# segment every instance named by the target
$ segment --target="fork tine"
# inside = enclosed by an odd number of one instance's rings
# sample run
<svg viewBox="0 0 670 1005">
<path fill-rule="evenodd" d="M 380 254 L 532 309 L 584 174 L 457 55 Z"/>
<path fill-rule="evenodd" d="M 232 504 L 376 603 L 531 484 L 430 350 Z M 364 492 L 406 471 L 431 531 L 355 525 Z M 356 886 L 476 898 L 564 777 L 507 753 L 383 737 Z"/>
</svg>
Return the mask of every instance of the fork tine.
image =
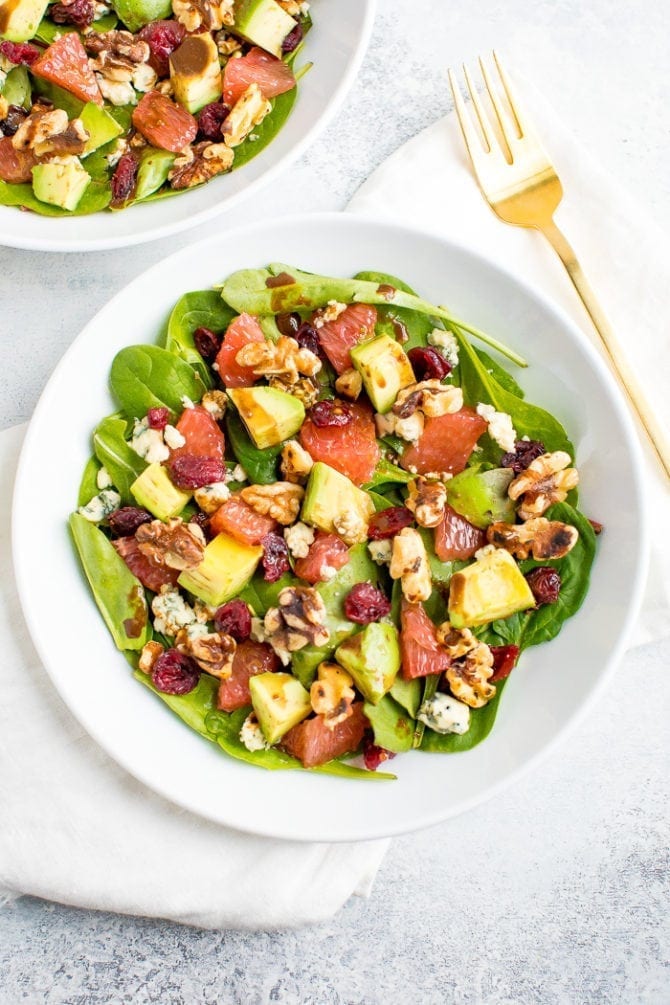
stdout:
<svg viewBox="0 0 670 1005">
<path fill-rule="evenodd" d="M 533 132 L 530 125 L 523 112 L 516 95 L 510 78 L 503 66 L 495 50 L 493 50 L 492 55 L 502 83 L 504 90 L 521 137 Z"/>
<path fill-rule="evenodd" d="M 464 63 L 463 70 L 467 86 L 473 106 L 475 110 L 480 127 L 485 139 L 489 152 L 493 152 L 499 145 L 492 127 L 467 68 Z"/>
<path fill-rule="evenodd" d="M 495 111 L 502 134 L 511 154 L 515 143 L 520 138 L 513 122 L 510 118 L 501 101 L 500 97 L 486 65 L 480 56 L 479 64 L 490 99 Z"/>
<path fill-rule="evenodd" d="M 464 138 L 467 149 L 474 166 L 478 155 L 480 156 L 483 151 L 481 140 L 474 127 L 471 117 L 467 110 L 458 85 L 454 72 L 450 68 L 448 71 L 448 77 L 454 101 L 454 106 Z"/>
</svg>

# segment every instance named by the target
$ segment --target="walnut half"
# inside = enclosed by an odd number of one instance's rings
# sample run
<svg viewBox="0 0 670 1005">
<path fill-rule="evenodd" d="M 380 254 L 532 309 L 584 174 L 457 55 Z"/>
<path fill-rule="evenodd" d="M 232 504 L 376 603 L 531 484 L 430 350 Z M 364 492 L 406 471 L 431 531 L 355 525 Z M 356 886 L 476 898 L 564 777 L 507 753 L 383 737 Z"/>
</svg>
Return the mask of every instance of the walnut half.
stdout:
<svg viewBox="0 0 670 1005">
<path fill-rule="evenodd" d="M 274 482 L 269 485 L 250 485 L 240 491 L 240 495 L 243 501 L 261 515 L 266 516 L 276 520 L 283 525 L 288 526 L 296 520 L 304 494 L 302 486 L 288 482 Z"/>
<path fill-rule="evenodd" d="M 422 475 L 409 483 L 409 494 L 406 504 L 408 509 L 414 513 L 416 521 L 421 527 L 433 528 L 439 525 L 444 517 L 447 495 L 446 487 L 442 482 L 428 479 Z"/>
<path fill-rule="evenodd" d="M 177 570 L 185 570 L 197 567 L 203 560 L 205 548 L 205 537 L 200 527 L 193 523 L 186 523 L 180 518 L 172 518 L 166 523 L 156 520 L 140 525 L 135 536 L 141 553 L 161 564 Z"/>
<path fill-rule="evenodd" d="M 324 725 L 329 729 L 334 729 L 336 725 L 346 720 L 352 713 L 352 707 L 355 697 L 352 677 L 336 663 L 324 662 L 319 665 L 317 673 L 317 680 L 311 685 L 310 696 L 312 707 L 315 712 L 323 717 Z"/>
<path fill-rule="evenodd" d="M 449 622 L 445 622 L 437 629 L 437 640 L 450 656 L 451 662 L 445 673 L 451 691 L 454 696 L 472 708 L 480 708 L 487 704 L 496 693 L 496 687 L 488 682 L 493 672 L 493 657 L 490 647 L 476 638 L 469 629 L 454 629 Z"/>
<path fill-rule="evenodd" d="M 414 603 L 427 600 L 432 592 L 432 580 L 426 550 L 422 539 L 418 531 L 413 528 L 404 527 L 393 539 L 391 563 L 389 571 L 392 579 L 401 579 L 402 591 L 405 597 L 410 603 Z"/>
<path fill-rule="evenodd" d="M 561 559 L 570 552 L 579 538 L 579 533 L 575 527 L 559 521 L 549 521 L 544 516 L 527 520 L 524 524 L 509 524 L 502 522 L 496 522 L 487 527 L 487 541 L 497 547 L 508 551 L 518 559 L 527 559 L 531 554 L 534 560 Z"/>
<path fill-rule="evenodd" d="M 268 609 L 264 621 L 264 629 L 265 637 L 284 665 L 288 665 L 292 654 L 308 645 L 323 646 L 329 641 L 330 634 L 325 625 L 326 611 L 325 605 L 321 597 L 313 588 L 299 587 L 287 587 L 280 592 L 278 599 L 279 607 Z"/>
<path fill-rule="evenodd" d="M 552 504 L 564 501 L 569 491 L 578 485 L 579 475 L 575 468 L 570 467 L 571 459 L 566 451 L 556 451 L 552 453 L 545 453 L 531 462 L 526 470 L 521 472 L 510 484 L 508 492 L 511 499 L 521 501 L 517 512 L 523 521 L 542 515 Z"/>
<path fill-rule="evenodd" d="M 217 632 L 197 635 L 190 635 L 186 629 L 182 629 L 178 633 L 175 640 L 175 644 L 178 651 L 192 658 L 201 670 L 213 676 L 223 680 L 228 679 L 232 673 L 233 661 L 237 646 L 236 642 L 231 636 Z"/>
</svg>

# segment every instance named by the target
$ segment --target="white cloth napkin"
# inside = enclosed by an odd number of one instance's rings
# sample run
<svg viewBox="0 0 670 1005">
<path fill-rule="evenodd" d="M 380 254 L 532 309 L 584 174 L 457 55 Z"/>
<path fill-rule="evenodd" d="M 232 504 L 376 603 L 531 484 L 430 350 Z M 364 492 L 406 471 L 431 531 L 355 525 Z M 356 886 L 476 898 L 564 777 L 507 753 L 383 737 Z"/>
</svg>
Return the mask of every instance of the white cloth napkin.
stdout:
<svg viewBox="0 0 670 1005">
<path fill-rule="evenodd" d="M 524 81 L 518 90 L 557 167 L 566 194 L 555 219 L 573 245 L 585 271 L 628 354 L 630 364 L 666 429 L 670 429 L 670 267 L 665 236 L 642 210 L 578 144 L 531 85 Z M 540 233 L 503 224 L 490 210 L 474 180 L 454 113 L 421 132 L 384 162 L 360 188 L 348 206 L 350 211 L 384 217 L 436 233 L 476 250 L 550 296 L 567 311 L 595 344 L 600 343 L 558 257 Z M 670 535 L 663 532 L 670 514 L 670 491 L 643 433 L 641 437 L 647 456 L 647 486 L 653 543 L 649 578 L 641 613 L 630 641 L 635 646 L 670 635 Z M 612 490 L 626 492 L 624 484 Z"/>
<path fill-rule="evenodd" d="M 11 491 L 25 426 L 1 432 L 0 436 L 0 682 L 0 901 L 26 893 L 73 905 L 128 914 L 160 917 L 203 927 L 261 929 L 299 926 L 327 919 L 353 894 L 367 896 L 389 842 L 381 841 L 350 844 L 304 844 L 254 837 L 202 820 L 155 795 L 120 768 L 93 742 L 65 707 L 40 664 L 24 622 L 14 584 L 10 544 Z"/>
</svg>

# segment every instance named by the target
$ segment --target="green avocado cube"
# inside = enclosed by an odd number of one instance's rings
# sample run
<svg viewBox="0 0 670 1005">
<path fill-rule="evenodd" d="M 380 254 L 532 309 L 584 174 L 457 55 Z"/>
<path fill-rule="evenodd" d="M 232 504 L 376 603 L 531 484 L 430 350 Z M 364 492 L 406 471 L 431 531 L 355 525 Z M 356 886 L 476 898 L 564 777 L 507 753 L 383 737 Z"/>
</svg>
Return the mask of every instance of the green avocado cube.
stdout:
<svg viewBox="0 0 670 1005">
<path fill-rule="evenodd" d="M 297 433 L 305 419 L 305 410 L 301 401 L 292 395 L 280 390 L 264 386 L 228 389 L 228 393 L 253 441 L 260 450 L 277 445 Z"/>
<path fill-rule="evenodd" d="M 335 652 L 335 658 L 342 667 L 349 672 L 357 688 L 370 703 L 377 704 L 393 685 L 401 664 L 401 658 L 398 632 L 394 625 L 384 622 L 372 622 L 361 632 L 347 639 L 339 645 Z"/>
<path fill-rule="evenodd" d="M 515 519 L 515 511 L 514 502 L 509 498 L 508 489 L 514 475 L 510 468 L 497 468 L 482 472 L 478 472 L 468 468 L 447 482 L 447 501 L 452 508 L 475 526 L 484 529 L 494 522 L 501 521 L 513 523 Z"/>
<path fill-rule="evenodd" d="M 172 17 L 172 0 L 111 0 L 111 4 L 120 19 L 130 32 L 135 32 L 150 22 Z"/>
<path fill-rule="evenodd" d="M 275 744 L 294 726 L 307 717 L 311 711 L 310 694 L 292 674 L 280 672 L 274 673 L 270 672 L 252 676 L 249 681 L 249 686 L 253 708 L 266 741 L 270 744 Z"/>
<path fill-rule="evenodd" d="M 11 0 L 6 0 L 0 6 L 0 38 L 15 42 L 26 42 L 33 38 L 48 6 L 48 0 L 16 0 L 12 4 Z"/>
<path fill-rule="evenodd" d="M 78 158 L 74 156 L 66 156 L 53 159 L 45 163 L 36 165 L 32 170 L 33 186 L 34 193 L 37 199 L 45 203 L 57 206 L 72 212 L 77 206 L 90 182 L 91 177 L 82 166 Z"/>
<path fill-rule="evenodd" d="M 88 102 L 83 108 L 79 116 L 84 127 L 89 134 L 82 156 L 86 156 L 117 137 L 123 132 L 122 126 L 106 111 L 93 102 Z"/>
<path fill-rule="evenodd" d="M 369 494 L 355 485 L 349 478 L 322 462 L 316 462 L 311 470 L 302 505 L 301 520 L 310 525 L 330 533 L 338 532 L 334 522 L 343 515 L 347 514 L 361 527 L 360 541 L 367 540 L 367 528 L 371 517 L 375 511 L 374 503 Z"/>
<path fill-rule="evenodd" d="M 515 613 L 535 606 L 535 599 L 529 586 L 514 558 L 505 550 L 495 549 L 462 570 L 453 574 L 450 583 L 448 610 L 449 620 L 454 628 L 473 627 L 508 617 Z"/>
<path fill-rule="evenodd" d="M 190 493 L 185 492 L 175 486 L 171 480 L 165 468 L 160 463 L 152 463 L 144 470 L 130 487 L 130 491 L 139 505 L 147 510 L 160 520 L 167 520 L 178 515 L 184 508 L 191 497 Z"/>
<path fill-rule="evenodd" d="M 151 147 L 143 149 L 138 169 L 135 198 L 139 200 L 145 198 L 159 189 L 167 179 L 170 170 L 176 158 L 176 154 Z"/>
<path fill-rule="evenodd" d="M 19 65 L 10 70 L 0 91 L 7 104 L 17 106 L 29 110 L 31 106 L 31 86 L 27 68 L 25 65 Z"/>
<path fill-rule="evenodd" d="M 266 50 L 279 58 L 283 56 L 282 45 L 285 39 L 295 28 L 298 22 L 293 18 L 274 0 L 239 0 L 236 5 L 235 24 L 231 30 L 243 39 Z"/>
<path fill-rule="evenodd" d="M 169 57 L 170 79 L 173 89 L 175 100 L 194 115 L 206 105 L 219 100 L 222 94 L 222 75 L 217 46 L 211 34 L 205 33 L 196 35 L 187 36 L 182 43 Z"/>
<path fill-rule="evenodd" d="M 399 392 L 416 381 L 412 367 L 406 354 L 400 345 L 388 335 L 383 334 L 358 344 L 350 350 L 351 359 L 354 367 L 360 374 L 367 393 L 375 409 L 381 413 L 388 412 L 392 407 Z"/>
<path fill-rule="evenodd" d="M 263 553 L 262 547 L 242 544 L 232 537 L 224 533 L 220 533 L 206 546 L 203 560 L 197 568 L 187 570 L 181 573 L 178 579 L 179 585 L 212 607 L 217 607 L 234 597 L 245 587 L 253 575 Z"/>
</svg>

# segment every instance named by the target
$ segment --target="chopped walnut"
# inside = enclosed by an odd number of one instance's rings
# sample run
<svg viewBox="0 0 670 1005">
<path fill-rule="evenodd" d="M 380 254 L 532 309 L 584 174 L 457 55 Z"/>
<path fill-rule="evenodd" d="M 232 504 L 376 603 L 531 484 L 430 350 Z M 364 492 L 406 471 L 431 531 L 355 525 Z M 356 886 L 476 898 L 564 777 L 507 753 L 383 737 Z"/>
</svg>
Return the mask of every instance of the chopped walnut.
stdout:
<svg viewBox="0 0 670 1005">
<path fill-rule="evenodd" d="M 79 118 L 68 121 L 67 113 L 61 109 L 52 109 L 36 103 L 28 117 L 24 119 L 12 139 L 12 146 L 18 150 L 31 150 L 38 157 L 54 154 L 62 156 L 82 154 L 90 135 Z"/>
<path fill-rule="evenodd" d="M 287 385 L 281 377 L 271 376 L 268 381 L 269 386 L 290 394 L 294 397 L 301 401 L 305 409 L 309 409 L 315 404 L 319 397 L 319 385 L 315 378 L 305 377 L 300 379 L 294 384 Z"/>
<path fill-rule="evenodd" d="M 447 494 L 444 484 L 438 481 L 430 480 L 422 475 L 409 483 L 409 494 L 406 505 L 409 510 L 414 513 L 416 521 L 422 527 L 430 528 L 438 526 L 441 522 L 444 516 Z"/>
<path fill-rule="evenodd" d="M 203 26 L 207 31 L 218 31 L 225 25 L 234 25 L 234 0 L 172 0 L 172 9 L 176 19 L 185 27 L 188 32 L 195 32 Z"/>
<path fill-rule="evenodd" d="M 158 76 L 148 63 L 151 53 L 148 43 L 137 38 L 130 31 L 114 30 L 102 33 L 92 30 L 85 35 L 84 43 L 90 58 L 88 63 L 94 72 L 102 93 L 113 104 L 135 104 L 134 89 L 144 92 L 153 89 Z"/>
<path fill-rule="evenodd" d="M 278 377 L 286 385 L 296 384 L 301 376 L 312 377 L 320 371 L 322 364 L 318 357 L 308 349 L 300 347 L 297 341 L 290 337 L 282 336 L 276 343 L 268 342 L 250 342 L 237 352 L 235 360 L 238 365 L 252 368 L 255 376 L 262 377 Z"/>
<path fill-rule="evenodd" d="M 295 559 L 307 557 L 310 547 L 314 542 L 315 534 L 314 529 L 299 521 L 284 531 L 284 538 L 291 554 Z"/>
<path fill-rule="evenodd" d="M 220 30 L 215 37 L 218 52 L 225 57 L 230 57 L 235 53 L 240 51 L 242 47 L 242 43 L 233 36 L 228 34 L 225 30 Z"/>
<path fill-rule="evenodd" d="M 309 3 L 304 0 L 278 0 L 279 5 L 290 15 L 296 17 L 306 14 L 309 9 Z"/>
<path fill-rule="evenodd" d="M 523 521 L 542 515 L 552 504 L 564 501 L 569 491 L 578 485 L 579 479 L 577 470 L 569 466 L 571 462 L 570 455 L 562 450 L 544 454 L 532 461 L 526 470 L 522 471 L 510 484 L 508 494 L 514 500 L 520 500 L 518 513 Z"/>
<path fill-rule="evenodd" d="M 407 419 L 419 410 L 427 417 L 436 417 L 460 411 L 463 406 L 463 397 L 462 390 L 454 385 L 446 385 L 435 379 L 431 379 L 412 384 L 400 391 L 393 407 L 393 413 L 401 419 Z"/>
<path fill-rule="evenodd" d="M 307 479 L 310 473 L 314 463 L 308 451 L 304 449 L 298 441 L 290 440 L 285 443 L 281 453 L 281 471 L 286 481 L 297 484 Z"/>
<path fill-rule="evenodd" d="M 336 321 L 346 309 L 348 305 L 333 300 L 329 300 L 326 307 L 321 308 L 314 312 L 311 323 L 317 330 L 329 322 Z"/>
<path fill-rule="evenodd" d="M 403 594 L 410 603 L 414 603 L 427 600 L 432 592 L 432 580 L 426 550 L 422 539 L 418 531 L 413 528 L 405 527 L 393 538 L 392 555 L 389 571 L 392 579 L 400 579 Z"/>
<path fill-rule="evenodd" d="M 351 546 L 366 541 L 368 532 L 368 521 L 357 511 L 353 509 L 349 509 L 336 515 L 333 521 L 334 528 L 338 535 L 344 540 L 346 544 Z M 369 515 L 372 516 L 372 506 Z"/>
<path fill-rule="evenodd" d="M 469 629 L 454 629 L 448 621 L 437 628 L 437 640 L 451 658 L 451 663 L 445 672 L 452 694 L 472 708 L 479 708 L 487 704 L 496 693 L 496 687 L 488 682 L 493 672 L 493 655 L 489 646 L 477 639 Z"/>
<path fill-rule="evenodd" d="M 533 559 L 538 560 L 561 559 L 570 552 L 579 538 L 579 533 L 575 527 L 559 521 L 550 521 L 543 517 L 528 519 L 524 524 L 509 524 L 502 522 L 496 522 L 487 527 L 487 540 L 497 547 L 507 550 L 518 559 L 526 559 L 532 554 Z"/>
<path fill-rule="evenodd" d="M 230 636 L 216 632 L 196 635 L 190 634 L 187 629 L 183 629 L 178 632 L 175 641 L 175 647 L 182 653 L 191 657 L 201 670 L 215 677 L 225 680 L 231 676 L 233 661 L 237 646 L 235 640 Z"/>
<path fill-rule="evenodd" d="M 214 390 L 205 392 L 202 398 L 200 404 L 217 422 L 224 418 L 228 402 L 227 396 L 224 391 Z"/>
<path fill-rule="evenodd" d="M 278 482 L 268 485 L 250 485 L 241 490 L 240 495 L 242 499 L 258 513 L 276 520 L 283 525 L 290 525 L 296 520 L 304 494 L 304 490 L 301 486 L 288 482 Z"/>
<path fill-rule="evenodd" d="M 330 634 L 324 623 L 327 615 L 325 605 L 320 595 L 313 588 L 299 587 L 287 587 L 280 592 L 278 599 L 279 607 L 268 609 L 263 624 L 265 637 L 284 665 L 288 665 L 292 653 L 310 645 L 318 647 L 327 644 Z"/>
<path fill-rule="evenodd" d="M 252 83 L 246 89 L 234 105 L 230 113 L 222 124 L 221 130 L 226 144 L 231 148 L 236 147 L 249 135 L 254 127 L 260 124 L 272 108 L 271 104 L 264 96 L 257 83 Z"/>
<path fill-rule="evenodd" d="M 335 726 L 344 721 L 352 714 L 352 707 L 355 697 L 352 677 L 337 664 L 328 662 L 324 662 L 319 665 L 317 673 L 317 680 L 311 685 L 310 692 L 311 705 L 314 712 L 322 716 L 326 727 L 332 730 Z"/>
<path fill-rule="evenodd" d="M 193 187 L 207 181 L 213 177 L 230 169 L 234 159 L 234 152 L 221 143 L 214 144 L 207 141 L 203 141 L 182 152 L 174 162 L 168 175 L 168 179 L 172 188 L 178 190 Z"/>
<path fill-rule="evenodd" d="M 205 537 L 199 526 L 193 523 L 185 523 L 181 518 L 173 518 L 164 523 L 158 519 L 139 526 L 135 536 L 142 554 L 168 567 L 179 570 L 196 568 L 203 560 L 205 547 Z"/>
<path fill-rule="evenodd" d="M 362 391 L 362 378 L 360 374 L 357 370 L 351 368 L 344 371 L 337 379 L 335 383 L 335 390 L 341 395 L 351 400 L 357 400 Z"/>
<path fill-rule="evenodd" d="M 138 668 L 140 671 L 150 675 L 159 656 L 164 652 L 164 648 L 162 644 L 156 641 L 149 641 L 144 646 L 141 652 L 138 664 Z"/>
</svg>

